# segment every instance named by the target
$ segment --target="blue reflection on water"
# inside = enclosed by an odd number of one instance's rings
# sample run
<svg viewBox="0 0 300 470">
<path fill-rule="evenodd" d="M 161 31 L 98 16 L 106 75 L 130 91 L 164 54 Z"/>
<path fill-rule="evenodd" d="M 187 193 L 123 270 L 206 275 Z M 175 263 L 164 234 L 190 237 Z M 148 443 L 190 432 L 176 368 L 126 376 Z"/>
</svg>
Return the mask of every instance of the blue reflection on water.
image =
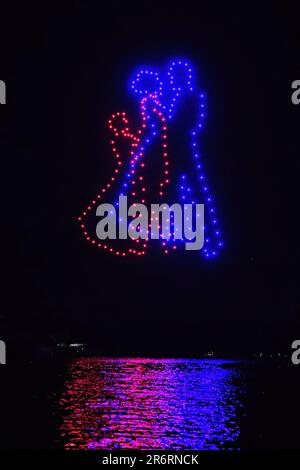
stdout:
<svg viewBox="0 0 300 470">
<path fill-rule="evenodd" d="M 220 360 L 160 359 L 123 359 L 81 358 L 70 363 L 68 376 L 60 402 L 60 409 L 62 416 L 60 439 L 66 449 L 196 449 L 238 449 L 238 438 L 240 430 L 240 417 L 243 413 L 244 386 L 241 373 L 240 362 Z"/>
</svg>

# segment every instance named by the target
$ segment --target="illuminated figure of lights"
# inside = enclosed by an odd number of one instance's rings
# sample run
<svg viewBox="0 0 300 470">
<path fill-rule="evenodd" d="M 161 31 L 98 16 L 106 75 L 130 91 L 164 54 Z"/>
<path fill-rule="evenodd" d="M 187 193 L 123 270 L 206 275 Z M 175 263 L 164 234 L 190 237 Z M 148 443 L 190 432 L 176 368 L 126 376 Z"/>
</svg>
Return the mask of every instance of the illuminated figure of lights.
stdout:
<svg viewBox="0 0 300 470">
<path fill-rule="evenodd" d="M 215 258 L 224 244 L 222 238 L 213 197 L 204 171 L 199 144 L 199 137 L 204 125 L 206 113 L 205 94 L 198 91 L 195 85 L 192 68 L 188 61 L 181 59 L 171 60 L 164 72 L 144 67 L 135 73 L 129 87 L 130 91 L 138 100 L 140 112 L 141 124 L 139 130 L 131 131 L 131 124 L 125 111 L 114 113 L 108 121 L 108 126 L 112 136 L 111 140 L 112 152 L 116 160 L 114 171 L 108 183 L 102 188 L 87 207 L 83 210 L 78 219 L 84 236 L 89 243 L 110 253 L 123 257 L 130 254 L 139 255 L 145 255 L 149 249 L 149 240 L 140 239 L 123 241 L 121 245 L 112 246 L 111 240 L 100 241 L 96 238 L 95 231 L 89 229 L 87 219 L 90 214 L 95 213 L 97 204 L 106 201 L 108 196 L 114 190 L 114 205 L 118 205 L 117 201 L 119 196 L 127 196 L 132 202 L 146 204 L 149 199 L 149 185 L 158 202 L 165 202 L 172 176 L 172 167 L 168 151 L 168 122 L 175 123 L 179 104 L 185 96 L 191 97 L 197 105 L 198 115 L 190 132 L 190 160 L 187 164 L 187 171 L 180 174 L 176 184 L 177 197 L 182 204 L 190 204 L 203 203 L 205 207 L 205 241 L 201 252 L 205 259 Z M 146 184 L 146 156 L 159 139 L 162 166 L 158 180 Z M 181 245 L 183 240 L 175 240 L 172 230 L 174 225 L 171 218 L 171 227 L 170 240 L 160 240 L 163 253 L 168 254 L 175 251 Z M 124 143 L 128 148 L 128 152 L 124 154 Z M 114 189 L 117 182 L 119 190 Z"/>
</svg>

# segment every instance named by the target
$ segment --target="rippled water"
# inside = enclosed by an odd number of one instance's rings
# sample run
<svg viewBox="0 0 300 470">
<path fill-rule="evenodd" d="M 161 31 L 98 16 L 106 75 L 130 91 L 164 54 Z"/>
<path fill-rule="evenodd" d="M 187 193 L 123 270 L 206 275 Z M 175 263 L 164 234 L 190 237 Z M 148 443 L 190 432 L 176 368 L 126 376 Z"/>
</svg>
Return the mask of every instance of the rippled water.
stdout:
<svg viewBox="0 0 300 470">
<path fill-rule="evenodd" d="M 60 402 L 60 414 L 62 418 L 60 429 L 60 441 L 66 449 L 119 449 L 237 449 L 240 430 L 240 418 L 244 412 L 243 407 L 244 386 L 239 362 L 218 360 L 146 359 L 123 359 L 81 358 L 71 362 Z"/>
</svg>

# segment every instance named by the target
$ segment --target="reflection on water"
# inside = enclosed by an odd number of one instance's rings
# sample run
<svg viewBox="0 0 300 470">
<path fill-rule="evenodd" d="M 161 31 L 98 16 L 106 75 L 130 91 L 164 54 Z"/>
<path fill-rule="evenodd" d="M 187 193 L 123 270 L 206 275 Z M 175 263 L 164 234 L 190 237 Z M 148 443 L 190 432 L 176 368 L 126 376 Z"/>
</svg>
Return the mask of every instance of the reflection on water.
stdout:
<svg viewBox="0 0 300 470">
<path fill-rule="evenodd" d="M 82 358 L 73 361 L 69 367 L 68 376 L 60 402 L 62 421 L 60 429 L 60 439 L 65 449 L 113 449 L 117 448 L 130 449 L 234 449 L 238 448 L 239 425 L 240 417 L 243 412 L 243 386 L 240 369 L 238 362 L 217 360 L 153 359 L 120 359 Z"/>
</svg>

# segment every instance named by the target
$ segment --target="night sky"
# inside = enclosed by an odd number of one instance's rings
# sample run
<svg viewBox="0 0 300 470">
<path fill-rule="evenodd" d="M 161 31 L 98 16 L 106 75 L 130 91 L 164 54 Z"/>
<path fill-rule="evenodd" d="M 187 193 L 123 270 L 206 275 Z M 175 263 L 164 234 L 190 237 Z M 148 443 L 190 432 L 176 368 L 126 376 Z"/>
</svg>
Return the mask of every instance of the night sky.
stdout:
<svg viewBox="0 0 300 470">
<path fill-rule="evenodd" d="M 1 50 L 0 77 L 7 85 L 7 106 L 1 107 L 0 126 L 2 166 L 2 265 L 4 276 L 0 323 L 8 339 L 19 335 L 34 344 L 58 339 L 83 340 L 96 344 L 102 354 L 195 355 L 212 348 L 223 353 L 239 355 L 260 350 L 288 351 L 300 332 L 298 274 L 299 260 L 298 197 L 300 108 L 291 103 L 291 82 L 300 78 L 299 29 L 295 12 L 282 5 L 230 8 L 207 7 L 207 2 L 197 2 L 198 8 L 169 7 L 149 8 L 120 7 L 116 1 L 110 11 L 104 9 L 102 2 L 73 2 L 61 7 L 24 1 L 19 8 L 1 12 Z M 213 186 L 226 247 L 216 261 L 206 263 L 199 255 L 171 257 L 154 256 L 122 260 L 98 251 L 84 241 L 75 218 L 99 185 L 106 182 L 111 166 L 106 126 L 108 115 L 120 109 L 136 111 L 134 102 L 127 92 L 128 79 L 138 64 L 162 65 L 173 56 L 188 57 L 196 68 L 198 85 L 207 92 L 208 118 L 203 140 L 206 157 L 206 171 Z"/>
</svg>

